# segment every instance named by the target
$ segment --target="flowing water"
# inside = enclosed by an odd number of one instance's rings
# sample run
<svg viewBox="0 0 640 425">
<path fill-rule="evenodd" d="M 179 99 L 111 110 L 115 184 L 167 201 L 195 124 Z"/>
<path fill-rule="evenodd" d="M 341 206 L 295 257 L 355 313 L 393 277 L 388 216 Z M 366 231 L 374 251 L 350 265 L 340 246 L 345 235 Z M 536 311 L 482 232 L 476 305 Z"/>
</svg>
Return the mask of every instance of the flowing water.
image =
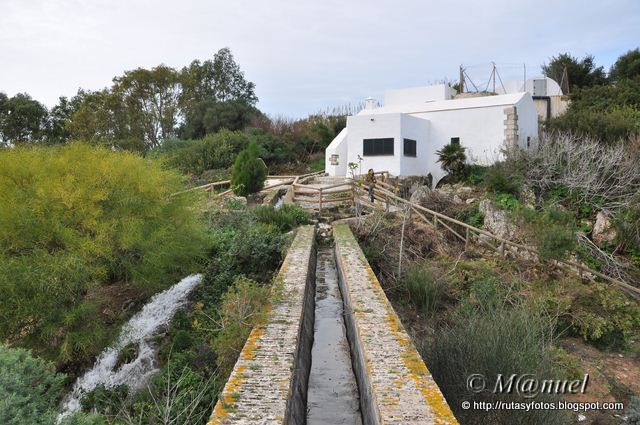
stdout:
<svg viewBox="0 0 640 425">
<path fill-rule="evenodd" d="M 311 357 L 311 369 L 309 379 L 307 398 L 307 425 L 332 424 L 362 424 L 357 384 L 352 367 L 349 344 L 347 340 L 343 314 L 343 302 L 339 287 L 336 267 L 332 249 L 320 247 L 317 254 L 314 338 Z"/>
<path fill-rule="evenodd" d="M 97 359 L 92 369 L 87 372 L 77 380 L 71 392 L 63 402 L 62 410 L 58 418 L 58 423 L 63 418 L 80 409 L 80 401 L 84 394 L 91 391 L 101 384 L 108 388 L 119 385 L 126 384 L 131 389 L 141 388 L 149 377 L 159 370 L 155 362 L 156 348 L 151 340 L 160 329 L 168 324 L 177 310 L 185 304 L 188 296 L 195 287 L 200 283 L 201 275 L 192 275 L 185 278 L 170 288 L 153 296 L 147 304 L 124 325 L 115 344 L 103 351 Z M 128 344 L 136 344 L 138 349 L 136 359 L 116 369 L 119 353 Z"/>
</svg>

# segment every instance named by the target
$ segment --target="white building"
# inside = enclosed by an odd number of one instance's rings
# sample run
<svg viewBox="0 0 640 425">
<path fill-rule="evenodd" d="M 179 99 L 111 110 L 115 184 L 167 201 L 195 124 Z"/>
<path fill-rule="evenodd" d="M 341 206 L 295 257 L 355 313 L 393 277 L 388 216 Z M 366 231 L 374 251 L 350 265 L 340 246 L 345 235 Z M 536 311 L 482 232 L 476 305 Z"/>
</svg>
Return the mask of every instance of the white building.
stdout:
<svg viewBox="0 0 640 425">
<path fill-rule="evenodd" d="M 516 146 L 526 148 L 536 141 L 538 136 L 538 119 L 531 95 L 526 92 L 501 95 L 453 99 L 455 91 L 446 84 L 426 87 L 386 91 L 384 107 L 376 107 L 377 101 L 368 98 L 366 107 L 358 115 L 347 117 L 347 127 L 339 133 L 326 150 L 326 172 L 332 176 L 348 175 L 348 163 L 358 164 L 363 173 L 371 168 L 377 171 L 387 171 L 392 175 L 402 177 L 431 174 L 435 185 L 445 174 L 439 164 L 436 152 L 449 143 L 458 143 L 465 147 L 469 162 L 487 166 L 501 158 L 503 149 Z"/>
</svg>

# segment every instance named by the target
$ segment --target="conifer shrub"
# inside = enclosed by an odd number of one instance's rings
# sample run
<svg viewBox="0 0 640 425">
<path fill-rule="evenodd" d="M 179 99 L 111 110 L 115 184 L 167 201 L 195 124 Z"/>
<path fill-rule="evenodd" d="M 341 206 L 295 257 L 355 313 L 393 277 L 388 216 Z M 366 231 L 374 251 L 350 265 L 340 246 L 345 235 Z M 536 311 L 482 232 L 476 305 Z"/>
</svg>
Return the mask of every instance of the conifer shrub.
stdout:
<svg viewBox="0 0 640 425">
<path fill-rule="evenodd" d="M 0 339 L 13 338 L 56 360 L 82 362 L 96 355 L 108 342 L 117 328 L 112 321 L 122 319 L 119 311 L 114 311 L 108 321 L 102 313 L 109 305 L 109 285 L 128 288 L 137 297 L 144 298 L 164 288 L 186 273 L 194 271 L 200 258 L 204 256 L 206 241 L 191 195 L 171 196 L 183 189 L 182 178 L 175 172 L 163 170 L 160 164 L 127 152 L 118 152 L 79 143 L 59 147 L 6 149 L 0 152 Z"/>
<path fill-rule="evenodd" d="M 231 182 L 234 193 L 241 196 L 245 196 L 257 192 L 263 188 L 267 173 L 267 169 L 265 164 L 259 157 L 259 152 L 257 143 L 254 140 L 249 146 L 238 154 L 233 165 L 232 172 Z"/>
<path fill-rule="evenodd" d="M 53 364 L 32 356 L 30 351 L 18 348 L 9 348 L 0 344 L 0 423 L 4 424 L 29 425 L 49 425 L 55 422 L 57 406 L 64 389 L 65 375 L 56 373 Z"/>
</svg>

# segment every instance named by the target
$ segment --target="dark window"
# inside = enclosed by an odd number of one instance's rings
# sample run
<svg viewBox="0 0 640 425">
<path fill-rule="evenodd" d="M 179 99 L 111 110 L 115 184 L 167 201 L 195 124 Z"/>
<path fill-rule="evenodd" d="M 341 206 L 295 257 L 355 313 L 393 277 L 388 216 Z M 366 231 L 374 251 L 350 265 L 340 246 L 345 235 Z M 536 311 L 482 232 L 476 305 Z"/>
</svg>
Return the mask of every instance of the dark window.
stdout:
<svg viewBox="0 0 640 425">
<path fill-rule="evenodd" d="M 404 155 L 407 156 L 412 157 L 416 157 L 416 140 L 408 139 L 404 138 Z"/>
<path fill-rule="evenodd" d="M 394 155 L 394 138 L 379 138 L 377 139 L 363 139 L 363 156 L 373 156 Z"/>
<path fill-rule="evenodd" d="M 454 145 L 460 145 L 460 138 L 458 137 L 453 137 L 450 139 L 450 143 Z"/>
</svg>

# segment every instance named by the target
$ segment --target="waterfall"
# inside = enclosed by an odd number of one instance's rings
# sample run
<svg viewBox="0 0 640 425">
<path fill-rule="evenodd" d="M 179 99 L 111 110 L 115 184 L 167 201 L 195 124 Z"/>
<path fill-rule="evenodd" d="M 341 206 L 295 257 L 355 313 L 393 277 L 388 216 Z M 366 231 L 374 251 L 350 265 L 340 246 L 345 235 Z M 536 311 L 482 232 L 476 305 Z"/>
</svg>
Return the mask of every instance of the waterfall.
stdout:
<svg viewBox="0 0 640 425">
<path fill-rule="evenodd" d="M 79 410 L 81 406 L 80 401 L 84 394 L 91 391 L 101 384 L 108 388 L 125 384 L 131 389 L 138 389 L 143 386 L 147 379 L 158 370 L 155 359 L 156 349 L 151 338 L 164 326 L 168 324 L 177 310 L 185 304 L 190 293 L 201 282 L 201 274 L 188 276 L 170 288 L 153 296 L 145 306 L 124 325 L 115 343 L 103 351 L 98 357 L 93 367 L 76 381 L 71 392 L 64 399 L 61 412 L 58 418 L 58 424 L 65 417 Z M 120 351 L 129 344 L 136 344 L 138 348 L 137 356 L 134 360 L 115 369 Z"/>
</svg>

